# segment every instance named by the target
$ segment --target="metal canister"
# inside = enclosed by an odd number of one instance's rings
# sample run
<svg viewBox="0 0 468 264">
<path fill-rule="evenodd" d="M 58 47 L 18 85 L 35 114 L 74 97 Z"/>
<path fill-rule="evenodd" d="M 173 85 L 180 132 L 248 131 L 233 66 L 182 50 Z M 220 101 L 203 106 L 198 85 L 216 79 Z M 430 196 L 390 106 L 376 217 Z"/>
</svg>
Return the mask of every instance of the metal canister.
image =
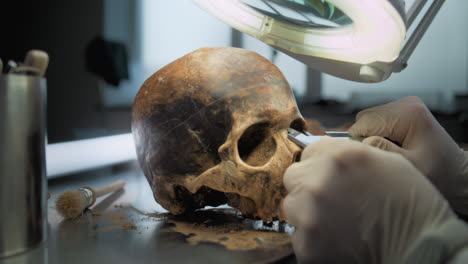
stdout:
<svg viewBox="0 0 468 264">
<path fill-rule="evenodd" d="M 0 258 L 6 257 L 21 253 L 40 245 L 46 238 L 47 214 L 47 184 L 45 162 L 45 151 L 46 139 L 45 135 L 46 117 L 46 80 L 40 77 L 17 74 L 5 74 L 0 76 L 0 214 Z"/>
</svg>

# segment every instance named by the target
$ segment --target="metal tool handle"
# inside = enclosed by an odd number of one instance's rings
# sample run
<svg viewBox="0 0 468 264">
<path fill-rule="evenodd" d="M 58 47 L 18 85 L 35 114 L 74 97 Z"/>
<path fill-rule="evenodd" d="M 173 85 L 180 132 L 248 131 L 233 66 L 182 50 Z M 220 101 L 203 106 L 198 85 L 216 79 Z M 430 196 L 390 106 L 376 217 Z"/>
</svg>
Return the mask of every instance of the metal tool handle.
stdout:
<svg viewBox="0 0 468 264">
<path fill-rule="evenodd" d="M 344 131 L 327 131 L 324 133 L 328 136 L 338 138 L 345 138 L 350 139 L 351 137 L 349 133 L 350 132 Z"/>
<path fill-rule="evenodd" d="M 288 138 L 299 146 L 303 148 L 304 148 L 308 145 L 316 142 L 320 140 L 324 136 L 317 136 L 305 131 L 306 132 L 301 132 L 291 128 L 289 128 L 288 131 Z M 332 137 L 340 139 L 350 139 L 360 141 L 361 141 L 365 138 L 359 137 L 351 137 L 351 135 L 346 131 L 327 131 L 325 132 L 326 136 Z"/>
</svg>

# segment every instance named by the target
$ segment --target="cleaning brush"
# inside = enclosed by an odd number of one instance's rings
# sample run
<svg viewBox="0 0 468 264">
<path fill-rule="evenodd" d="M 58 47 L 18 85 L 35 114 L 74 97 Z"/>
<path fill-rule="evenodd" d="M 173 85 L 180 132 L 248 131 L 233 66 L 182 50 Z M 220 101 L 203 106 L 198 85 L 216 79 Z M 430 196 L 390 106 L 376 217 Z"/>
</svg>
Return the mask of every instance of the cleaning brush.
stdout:
<svg viewBox="0 0 468 264">
<path fill-rule="evenodd" d="M 58 197 L 56 201 L 56 209 L 63 217 L 68 219 L 73 218 L 78 216 L 87 208 L 93 205 L 96 200 L 96 198 L 111 192 L 121 189 L 125 185 L 125 181 L 120 180 L 113 183 L 98 189 L 94 189 L 88 186 L 82 187 L 76 190 L 68 191 L 65 192 Z"/>
<path fill-rule="evenodd" d="M 45 73 L 49 63 L 49 58 L 47 53 L 43 51 L 39 50 L 30 50 L 27 54 L 24 61 L 24 66 L 28 66 L 37 69 L 38 73 L 38 75 L 42 77 Z"/>
</svg>

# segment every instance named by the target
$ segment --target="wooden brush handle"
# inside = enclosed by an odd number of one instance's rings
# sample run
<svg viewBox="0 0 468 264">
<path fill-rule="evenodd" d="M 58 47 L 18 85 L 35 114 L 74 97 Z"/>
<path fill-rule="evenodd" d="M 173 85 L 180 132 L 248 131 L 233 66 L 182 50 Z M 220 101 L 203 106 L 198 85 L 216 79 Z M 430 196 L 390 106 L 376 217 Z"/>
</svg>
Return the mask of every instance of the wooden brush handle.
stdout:
<svg viewBox="0 0 468 264">
<path fill-rule="evenodd" d="M 30 50 L 27 54 L 24 61 L 24 65 L 33 67 L 39 70 L 39 76 L 43 77 L 48 67 L 49 59 L 48 55 L 46 52 L 39 50 Z"/>
<path fill-rule="evenodd" d="M 94 190 L 95 198 L 99 197 L 108 193 L 111 192 L 115 191 L 122 188 L 125 184 L 125 182 L 124 180 L 120 180 L 113 183 L 100 188 Z"/>
</svg>

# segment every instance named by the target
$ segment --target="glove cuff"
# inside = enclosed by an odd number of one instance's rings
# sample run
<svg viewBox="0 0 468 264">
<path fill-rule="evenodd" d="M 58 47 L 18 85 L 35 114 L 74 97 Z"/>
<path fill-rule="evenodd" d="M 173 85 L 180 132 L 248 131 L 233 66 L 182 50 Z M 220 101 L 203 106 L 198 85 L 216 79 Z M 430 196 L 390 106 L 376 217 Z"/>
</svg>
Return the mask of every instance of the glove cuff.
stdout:
<svg viewBox="0 0 468 264">
<path fill-rule="evenodd" d="M 460 161 L 461 165 L 459 169 L 459 173 L 456 178 L 457 188 L 453 188 L 452 192 L 448 193 L 446 198 L 448 199 L 450 204 L 455 211 L 460 214 L 464 216 L 465 220 L 468 215 L 468 152 L 462 150 L 462 160 Z"/>
<path fill-rule="evenodd" d="M 431 264 L 448 263 L 460 252 L 467 249 L 468 245 L 468 226 L 458 219 L 454 217 L 446 222 L 442 225 L 436 228 L 423 231 L 423 233 L 412 245 L 408 250 L 403 262 L 404 264 L 422 263 Z"/>
</svg>

